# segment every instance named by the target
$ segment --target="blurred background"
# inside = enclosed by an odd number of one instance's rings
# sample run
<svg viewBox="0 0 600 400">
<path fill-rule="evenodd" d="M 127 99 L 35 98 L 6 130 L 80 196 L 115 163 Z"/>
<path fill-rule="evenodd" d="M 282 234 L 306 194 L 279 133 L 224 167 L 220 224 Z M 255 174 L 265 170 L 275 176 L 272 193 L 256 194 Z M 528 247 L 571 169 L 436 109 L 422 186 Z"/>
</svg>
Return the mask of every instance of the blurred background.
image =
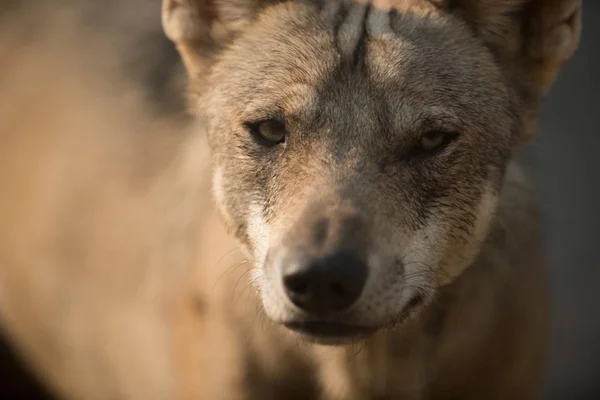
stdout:
<svg viewBox="0 0 600 400">
<path fill-rule="evenodd" d="M 597 151 L 600 147 L 600 131 L 597 119 L 600 112 L 600 31 L 600 1 L 584 0 L 582 42 L 573 59 L 567 63 L 544 105 L 537 140 L 530 150 L 533 170 L 540 188 L 550 266 L 553 304 L 553 322 L 551 356 L 547 387 L 547 400 L 600 399 L 600 289 L 600 214 L 597 209 L 600 204 L 600 157 Z"/>
<path fill-rule="evenodd" d="M 545 396 L 547 400 L 600 399 L 600 244 L 600 153 L 600 132 L 597 121 L 600 110 L 600 32 L 600 1 L 584 0 L 582 40 L 578 52 L 564 68 L 544 105 L 537 139 L 527 153 L 527 159 L 540 189 L 547 247 L 549 256 L 552 297 L 552 323 L 551 348 Z M 116 67 L 127 77 L 149 89 L 144 94 L 153 112 L 174 115 L 186 119 L 181 94 L 182 71 L 176 52 L 163 36 L 160 24 L 160 0 L 80 0 L 77 4 L 87 25 L 110 40 L 117 40 L 122 55 Z M 0 398 L 46 398 L 43 392 L 27 372 L 13 350 L 4 341 L 0 348 Z M 4 0 L 4 5 L 0 5 L 0 26 L 8 23 L 24 4 L 30 5 L 36 2 Z M 0 74 L 4 54 L 0 51 Z"/>
</svg>

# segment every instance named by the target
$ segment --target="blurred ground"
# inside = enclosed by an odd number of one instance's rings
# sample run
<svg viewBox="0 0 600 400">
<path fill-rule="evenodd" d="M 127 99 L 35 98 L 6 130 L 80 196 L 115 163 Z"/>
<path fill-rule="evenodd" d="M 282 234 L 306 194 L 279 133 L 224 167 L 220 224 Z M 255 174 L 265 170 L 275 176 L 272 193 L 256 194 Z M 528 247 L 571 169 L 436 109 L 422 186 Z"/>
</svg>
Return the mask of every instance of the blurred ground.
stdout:
<svg viewBox="0 0 600 400">
<path fill-rule="evenodd" d="M 568 63 L 546 101 L 537 141 L 530 150 L 529 159 L 540 187 L 552 283 L 553 321 L 551 354 L 548 374 L 546 400 L 600 399 L 600 383 L 598 376 L 600 369 L 600 291 L 596 288 L 600 278 L 600 251 L 596 243 L 600 236 L 600 215 L 596 210 L 600 200 L 600 157 L 596 154 L 600 144 L 600 134 L 596 120 L 600 109 L 598 94 L 600 90 L 600 27 L 596 22 L 600 16 L 600 2 L 584 0 L 582 43 L 573 60 Z M 181 90 L 181 71 L 176 52 L 164 37 L 160 25 L 160 0 L 75 0 L 89 31 L 95 32 L 117 48 L 118 59 L 110 60 L 112 68 L 134 83 L 146 88 L 144 104 L 157 115 L 175 115 L 177 119 L 185 120 Z M 25 372 L 10 348 L 4 341 L 0 346 L 0 398 L 44 398 L 33 379 Z M 0 27 L 13 20 L 19 8 L 51 4 L 40 0 L 6 1 L 0 6 Z M 2 63 L 12 55 L 10 49 L 0 46 L 0 86 L 4 71 Z M 43 30 L 32 33 L 30 38 L 44 34 Z"/>
</svg>

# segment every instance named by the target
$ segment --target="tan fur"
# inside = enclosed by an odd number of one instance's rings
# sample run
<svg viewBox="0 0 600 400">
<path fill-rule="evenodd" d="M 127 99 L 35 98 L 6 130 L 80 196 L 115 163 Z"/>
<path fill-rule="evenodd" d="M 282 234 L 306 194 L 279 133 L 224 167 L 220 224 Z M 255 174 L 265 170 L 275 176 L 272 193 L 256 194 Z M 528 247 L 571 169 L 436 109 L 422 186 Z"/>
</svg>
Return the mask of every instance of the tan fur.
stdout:
<svg viewBox="0 0 600 400">
<path fill-rule="evenodd" d="M 215 398 L 214 392 L 233 385 L 231 396 L 244 399 L 265 398 L 264 387 L 290 386 L 281 399 L 308 385 L 327 399 L 537 398 L 545 363 L 546 311 L 545 277 L 534 197 L 514 158 L 519 145 L 527 142 L 533 133 L 538 107 L 563 62 L 571 56 L 579 41 L 579 1 L 438 1 L 392 1 L 358 2 L 164 1 L 163 20 L 167 34 L 176 44 L 189 70 L 192 108 L 206 124 L 213 157 L 215 196 L 224 221 L 251 260 L 247 270 L 260 295 L 249 303 L 264 309 L 267 321 L 259 330 L 252 322 L 260 311 L 248 312 L 248 301 L 228 306 L 226 322 L 206 311 L 205 327 L 229 332 L 250 331 L 222 341 L 220 349 L 237 354 L 228 363 L 213 352 L 206 353 L 225 364 L 211 370 L 209 379 L 198 373 L 195 398 Z M 348 310 L 329 321 L 378 327 L 378 332 L 354 344 L 333 348 L 293 341 L 280 324 L 309 317 L 285 300 L 279 273 L 297 246 L 317 250 L 314 233 L 323 220 L 329 221 L 326 247 L 339 240 L 368 252 L 370 277 L 358 301 Z M 455 148 L 471 155 L 437 171 L 435 162 L 416 181 L 406 177 L 420 168 L 414 163 L 395 170 L 390 148 L 406 145 L 407 137 L 423 129 L 422 118 L 440 121 L 470 137 Z M 244 124 L 263 118 L 290 118 L 287 143 L 265 151 L 252 142 Z M 441 190 L 447 184 L 460 189 L 443 195 L 426 222 L 418 217 L 422 183 L 434 182 L 430 190 Z M 269 365 L 289 353 L 304 359 L 305 371 L 274 369 Z M 356 215 L 363 221 L 354 235 L 335 228 Z M 405 314 L 406 305 L 416 292 L 424 296 L 427 304 Z M 210 291 L 203 293 L 207 303 L 220 310 L 224 303 Z M 201 329 L 198 346 L 205 351 L 212 341 Z M 220 284 L 226 294 L 233 290 L 241 276 Z M 397 258 L 405 267 L 404 276 L 391 266 Z M 212 384 L 215 375 L 229 380 L 230 384 Z M 300 98 L 290 88 L 302 86 Z"/>
<path fill-rule="evenodd" d="M 168 37 L 176 43 L 189 72 L 191 105 L 199 123 L 185 130 L 178 121 L 152 118 L 136 89 L 124 84 L 109 61 L 122 56 L 65 21 L 43 24 L 44 11 L 5 29 L 0 46 L 0 82 L 0 220 L 0 321 L 11 342 L 36 373 L 62 399 L 325 399 L 537 399 L 545 364 L 546 288 L 534 194 L 514 158 L 519 145 L 531 137 L 540 102 L 563 63 L 576 49 L 580 30 L 579 1 L 505 0 L 412 0 L 376 1 L 373 8 L 353 8 L 353 18 L 341 19 L 349 2 L 324 1 L 321 10 L 312 1 L 226 0 L 165 0 L 162 17 Z M 338 347 L 325 347 L 303 341 L 277 322 L 298 314 L 283 299 L 267 254 L 312 241 L 313 227 L 324 216 L 340 223 L 356 215 L 366 218 L 363 228 L 347 235 L 341 227 L 330 230 L 331 241 L 344 237 L 368 253 L 372 277 L 363 297 L 344 319 L 377 326 L 377 333 Z M 239 126 L 275 106 L 303 121 L 320 114 L 329 117 L 305 135 L 328 137 L 286 156 L 269 186 L 256 183 L 266 162 L 240 146 L 249 134 Z M 399 167 L 389 160 L 424 128 L 423 115 L 465 132 L 459 148 L 469 153 L 452 169 L 430 168 L 419 181 L 401 174 L 417 167 Z M 424 223 L 417 215 L 418 182 L 430 180 L 429 191 L 457 186 Z M 333 74 L 342 59 L 355 57 L 369 80 Z M 208 203 L 209 158 L 203 130 L 210 134 L 216 207 Z M 45 32 L 45 40 L 20 41 L 32 25 Z M 406 314 L 405 307 L 413 293 L 422 293 L 425 303 Z M 339 49 L 328 29 L 342 20 Z M 398 257 L 408 268 L 404 276 L 389 266 Z M 360 51 L 363 24 L 370 40 Z M 486 176 L 475 173 L 480 167 L 492 172 Z M 267 190 L 273 203 L 264 205 Z M 410 283 L 415 291 L 401 290 Z"/>
<path fill-rule="evenodd" d="M 208 158 L 202 155 L 202 138 L 183 130 L 177 119 L 153 118 L 142 99 L 142 92 L 119 78 L 115 62 L 121 54 L 92 31 L 81 25 L 72 13 L 46 9 L 39 5 L 30 13 L 16 13 L 10 21 L 4 20 L 0 35 L 0 205 L 0 320 L 2 331 L 39 378 L 63 399 L 175 399 L 171 329 L 177 298 L 181 296 L 195 252 L 198 221 L 206 196 L 201 196 Z"/>
</svg>

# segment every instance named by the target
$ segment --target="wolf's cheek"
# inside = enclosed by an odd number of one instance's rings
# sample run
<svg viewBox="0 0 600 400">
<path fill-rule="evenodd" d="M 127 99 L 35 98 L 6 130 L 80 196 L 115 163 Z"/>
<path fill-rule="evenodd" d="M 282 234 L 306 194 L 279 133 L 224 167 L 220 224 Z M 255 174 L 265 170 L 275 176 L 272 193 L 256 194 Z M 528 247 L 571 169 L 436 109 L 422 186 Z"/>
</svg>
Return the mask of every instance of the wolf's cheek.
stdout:
<svg viewBox="0 0 600 400">
<path fill-rule="evenodd" d="M 262 211 L 263 207 L 257 203 L 251 203 L 248 209 L 247 222 L 247 233 L 249 241 L 252 243 L 254 263 L 258 266 L 262 266 L 264 264 L 270 242 L 270 228 L 264 219 Z"/>
<path fill-rule="evenodd" d="M 498 196 L 495 190 L 489 185 L 484 189 L 476 207 L 471 212 L 474 218 L 470 226 L 466 228 L 463 226 L 450 224 L 451 228 L 447 235 L 448 239 L 446 245 L 443 249 L 443 256 L 439 266 L 438 282 L 442 285 L 448 284 L 461 274 L 468 265 L 472 264 L 479 253 L 483 243 L 488 234 L 492 220 L 496 211 L 498 202 Z"/>
</svg>

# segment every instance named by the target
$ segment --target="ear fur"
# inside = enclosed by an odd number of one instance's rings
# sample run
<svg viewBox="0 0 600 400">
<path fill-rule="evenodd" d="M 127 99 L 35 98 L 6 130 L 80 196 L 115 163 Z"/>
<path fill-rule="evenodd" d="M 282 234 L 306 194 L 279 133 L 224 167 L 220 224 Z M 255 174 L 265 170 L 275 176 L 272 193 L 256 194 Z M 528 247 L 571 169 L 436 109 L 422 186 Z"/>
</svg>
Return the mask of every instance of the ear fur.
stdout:
<svg viewBox="0 0 600 400">
<path fill-rule="evenodd" d="M 528 141 L 532 134 L 536 115 L 541 100 L 550 88 L 562 66 L 573 54 L 578 46 L 581 32 L 581 0 L 437 0 L 438 5 L 457 15 L 468 23 L 492 51 L 505 72 L 509 81 L 514 84 L 521 105 L 526 111 L 523 122 L 524 130 L 521 141 Z"/>
<path fill-rule="evenodd" d="M 163 28 L 167 37 L 175 43 L 189 73 L 193 76 L 203 72 L 210 62 L 216 50 L 227 43 L 255 19 L 260 10 L 279 0 L 163 0 L 162 7 L 162 18 Z"/>
</svg>

